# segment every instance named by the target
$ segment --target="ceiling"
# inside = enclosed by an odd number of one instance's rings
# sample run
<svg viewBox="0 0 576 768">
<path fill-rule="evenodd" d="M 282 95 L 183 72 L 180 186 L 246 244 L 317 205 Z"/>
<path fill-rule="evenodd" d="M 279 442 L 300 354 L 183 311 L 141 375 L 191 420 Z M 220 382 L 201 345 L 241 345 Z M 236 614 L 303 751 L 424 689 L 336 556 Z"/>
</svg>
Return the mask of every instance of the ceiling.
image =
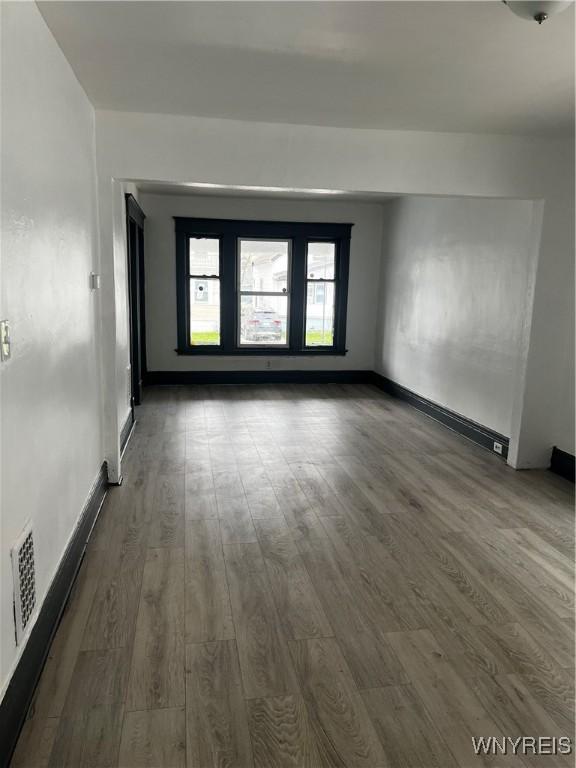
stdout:
<svg viewBox="0 0 576 768">
<path fill-rule="evenodd" d="M 574 6 L 540 25 L 517 18 L 502 2 L 438 2 L 434 0 L 389 2 L 100 2 L 67 0 L 63 2 L 38 2 L 41 12 L 95 107 L 104 109 L 208 116 L 243 120 L 366 128 L 471 132 L 550 136 L 570 135 L 574 124 Z"/>
</svg>

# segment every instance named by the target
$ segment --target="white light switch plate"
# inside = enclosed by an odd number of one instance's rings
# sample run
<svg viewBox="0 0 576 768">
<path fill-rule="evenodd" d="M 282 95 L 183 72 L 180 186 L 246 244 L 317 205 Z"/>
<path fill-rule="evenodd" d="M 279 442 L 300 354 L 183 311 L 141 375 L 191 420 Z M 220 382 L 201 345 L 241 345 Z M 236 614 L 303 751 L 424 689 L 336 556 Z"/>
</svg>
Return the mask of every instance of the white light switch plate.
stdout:
<svg viewBox="0 0 576 768">
<path fill-rule="evenodd" d="M 8 320 L 2 320 L 0 323 L 0 360 L 5 361 L 9 359 L 11 355 L 10 326 Z"/>
</svg>

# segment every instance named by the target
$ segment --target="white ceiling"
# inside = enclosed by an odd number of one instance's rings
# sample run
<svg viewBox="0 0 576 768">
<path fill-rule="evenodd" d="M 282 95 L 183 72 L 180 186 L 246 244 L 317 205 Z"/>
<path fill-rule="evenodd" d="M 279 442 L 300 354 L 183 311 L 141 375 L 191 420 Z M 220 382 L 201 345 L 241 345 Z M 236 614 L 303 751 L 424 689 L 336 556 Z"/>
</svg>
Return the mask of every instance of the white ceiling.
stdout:
<svg viewBox="0 0 576 768">
<path fill-rule="evenodd" d="M 39 2 L 40 10 L 96 108 L 209 116 L 243 120 L 390 129 L 505 133 L 529 135 L 568 135 L 573 128 L 574 102 L 574 6 L 540 26 L 518 18 L 500 1 L 435 2 L 212 2 L 80 2 Z"/>
</svg>

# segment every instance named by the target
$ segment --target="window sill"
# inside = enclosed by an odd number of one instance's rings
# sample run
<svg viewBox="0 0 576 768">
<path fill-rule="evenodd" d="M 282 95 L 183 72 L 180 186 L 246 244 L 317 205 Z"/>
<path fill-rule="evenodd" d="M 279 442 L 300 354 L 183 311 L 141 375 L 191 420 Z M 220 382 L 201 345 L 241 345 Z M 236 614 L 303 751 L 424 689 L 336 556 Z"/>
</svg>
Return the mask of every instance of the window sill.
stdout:
<svg viewBox="0 0 576 768">
<path fill-rule="evenodd" d="M 291 350 L 287 349 L 259 348 L 247 349 L 223 350 L 219 348 L 202 347 L 194 348 L 176 349 L 177 356 L 191 356 L 250 357 L 258 356 L 269 357 L 290 357 L 345 356 L 349 350 L 325 349 L 320 348 L 316 349 Z"/>
</svg>

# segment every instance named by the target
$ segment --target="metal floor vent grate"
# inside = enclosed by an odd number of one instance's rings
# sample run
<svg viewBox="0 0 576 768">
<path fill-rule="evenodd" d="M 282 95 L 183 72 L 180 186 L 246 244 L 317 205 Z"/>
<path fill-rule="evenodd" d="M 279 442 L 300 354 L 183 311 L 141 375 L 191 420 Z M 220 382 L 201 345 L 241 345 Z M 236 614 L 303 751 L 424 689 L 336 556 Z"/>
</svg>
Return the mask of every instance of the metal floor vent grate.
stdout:
<svg viewBox="0 0 576 768">
<path fill-rule="evenodd" d="M 11 551 L 14 586 L 14 608 L 16 641 L 19 645 L 28 628 L 36 606 L 36 590 L 34 544 L 31 526 L 28 525 Z"/>
</svg>

